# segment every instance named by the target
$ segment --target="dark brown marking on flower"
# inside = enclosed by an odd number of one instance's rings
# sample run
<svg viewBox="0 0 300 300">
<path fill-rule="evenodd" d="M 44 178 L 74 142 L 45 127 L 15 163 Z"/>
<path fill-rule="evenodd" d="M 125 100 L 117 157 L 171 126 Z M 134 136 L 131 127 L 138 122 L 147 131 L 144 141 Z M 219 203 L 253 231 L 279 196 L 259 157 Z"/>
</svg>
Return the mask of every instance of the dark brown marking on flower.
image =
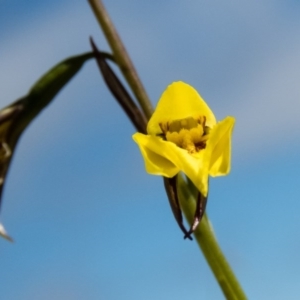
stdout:
<svg viewBox="0 0 300 300">
<path fill-rule="evenodd" d="M 181 119 L 159 123 L 159 126 L 162 132 L 163 133 L 156 135 L 166 140 L 172 142 L 181 148 L 187 150 L 191 154 L 198 152 L 201 150 L 206 148 L 206 143 L 209 137 L 210 128 L 206 124 L 206 116 L 200 116 L 197 118 L 189 117 Z"/>
<path fill-rule="evenodd" d="M 204 142 L 199 142 L 201 143 L 196 143 L 195 145 L 197 153 L 198 152 L 201 150 L 206 148 L 206 143 Z"/>
</svg>

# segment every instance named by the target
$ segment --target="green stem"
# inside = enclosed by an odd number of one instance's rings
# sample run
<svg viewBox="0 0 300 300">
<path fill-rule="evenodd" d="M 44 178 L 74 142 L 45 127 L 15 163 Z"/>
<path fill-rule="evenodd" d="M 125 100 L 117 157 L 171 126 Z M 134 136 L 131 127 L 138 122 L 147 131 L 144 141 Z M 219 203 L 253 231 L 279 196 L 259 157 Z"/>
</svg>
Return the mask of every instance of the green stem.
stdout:
<svg viewBox="0 0 300 300">
<path fill-rule="evenodd" d="M 116 61 L 119 66 L 121 71 L 141 106 L 145 114 L 148 119 L 151 117 L 153 110 L 151 103 L 143 86 L 124 46 L 101 0 L 88 0 L 91 7 L 102 29 L 111 48 L 114 55 Z"/>
<path fill-rule="evenodd" d="M 226 298 L 227 299 L 246 300 L 247 298 L 243 291 L 243 290 L 235 276 L 222 251 L 219 245 L 207 215 L 205 214 L 194 234 L 195 238 L 205 257 L 210 267 Z M 181 209 L 182 209 L 190 225 L 193 221 L 195 208 L 196 206 L 196 202 L 194 194 L 190 187 L 186 183 L 180 174 L 178 177 L 178 191 Z"/>
</svg>

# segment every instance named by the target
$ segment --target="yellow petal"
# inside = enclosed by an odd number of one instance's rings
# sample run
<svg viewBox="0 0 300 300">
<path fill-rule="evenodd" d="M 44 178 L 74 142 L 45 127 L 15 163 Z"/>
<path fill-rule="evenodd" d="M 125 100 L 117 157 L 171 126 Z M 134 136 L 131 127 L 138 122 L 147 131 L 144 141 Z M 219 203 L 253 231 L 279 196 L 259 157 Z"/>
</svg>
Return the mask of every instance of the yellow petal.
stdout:
<svg viewBox="0 0 300 300">
<path fill-rule="evenodd" d="M 227 117 L 216 125 L 212 130 L 210 134 L 210 137 L 207 143 L 207 146 L 205 150 L 206 154 L 206 159 L 210 161 L 209 170 L 209 175 L 214 177 L 217 176 L 227 175 L 230 171 L 231 159 L 231 138 L 233 127 L 236 120 L 232 117 Z"/>
<path fill-rule="evenodd" d="M 180 148 L 171 142 L 165 141 L 158 137 L 154 136 L 147 136 L 136 132 L 132 137 L 139 146 L 145 161 L 146 169 L 149 174 L 160 175 L 167 177 L 173 177 L 180 171 L 186 174 L 204 196 L 206 196 L 208 191 L 208 173 L 209 161 L 204 159 L 205 151 L 200 151 L 196 157 L 190 154 L 185 150 Z"/>
<path fill-rule="evenodd" d="M 216 120 L 213 113 L 205 102 L 195 89 L 189 85 L 183 82 L 175 82 L 168 86 L 162 95 L 152 116 L 148 124 L 147 129 L 147 133 L 155 135 L 161 133 L 159 123 L 191 117 L 197 118 L 200 116 L 205 116 L 207 126 L 212 127 L 216 124 Z"/>
<path fill-rule="evenodd" d="M 140 133 L 133 134 L 133 140 L 137 143 L 144 159 L 146 171 L 150 174 L 155 175 L 159 175 L 171 178 L 177 174 L 179 170 L 173 163 L 158 152 L 152 151 L 150 146 L 153 142 L 151 137 Z"/>
</svg>

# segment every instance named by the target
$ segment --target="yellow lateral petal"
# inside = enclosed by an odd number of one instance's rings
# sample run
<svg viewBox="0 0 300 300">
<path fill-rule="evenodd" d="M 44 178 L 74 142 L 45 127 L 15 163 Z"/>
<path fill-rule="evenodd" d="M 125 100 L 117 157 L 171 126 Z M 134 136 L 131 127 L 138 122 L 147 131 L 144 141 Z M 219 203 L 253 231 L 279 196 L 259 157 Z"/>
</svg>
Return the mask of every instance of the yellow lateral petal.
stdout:
<svg viewBox="0 0 300 300">
<path fill-rule="evenodd" d="M 231 159 L 231 139 L 232 131 L 234 126 L 235 120 L 233 117 L 227 117 L 216 125 L 211 131 L 209 140 L 207 144 L 207 155 L 210 155 L 209 175 L 214 177 L 217 176 L 227 175 L 230 171 Z"/>
<path fill-rule="evenodd" d="M 172 142 L 165 141 L 158 137 L 154 136 L 147 136 L 139 133 L 135 133 L 133 138 L 140 148 L 145 161 L 147 172 L 156 175 L 160 175 L 168 177 L 172 177 L 177 174 L 180 170 L 188 176 L 201 193 L 206 197 L 208 190 L 208 173 L 209 161 L 204 160 L 204 151 L 201 151 L 196 157 L 190 154 L 185 150 L 178 147 Z"/>
<path fill-rule="evenodd" d="M 195 89 L 191 86 L 183 82 L 175 82 L 168 86 L 162 95 L 152 116 L 148 124 L 147 129 L 147 133 L 155 135 L 161 133 L 161 130 L 158 123 L 181 119 L 189 117 L 194 117 L 205 116 L 207 126 L 212 127 L 216 124 L 216 120 L 213 113 L 205 102 Z"/>
<path fill-rule="evenodd" d="M 155 152 L 150 149 L 148 145 L 152 142 L 151 141 L 150 137 L 140 133 L 137 133 L 132 136 L 134 141 L 137 143 L 144 159 L 146 171 L 150 174 L 155 175 L 159 175 L 167 177 L 172 177 L 176 175 L 179 171 L 179 169 L 170 161 L 158 153 Z"/>
</svg>

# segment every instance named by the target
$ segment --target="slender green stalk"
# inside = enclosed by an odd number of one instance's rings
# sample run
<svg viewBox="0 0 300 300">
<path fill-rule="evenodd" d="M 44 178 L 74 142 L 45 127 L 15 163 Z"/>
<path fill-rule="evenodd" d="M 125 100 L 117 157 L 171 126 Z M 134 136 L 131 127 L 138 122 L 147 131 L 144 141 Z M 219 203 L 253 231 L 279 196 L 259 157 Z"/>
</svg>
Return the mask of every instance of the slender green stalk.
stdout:
<svg viewBox="0 0 300 300">
<path fill-rule="evenodd" d="M 205 214 L 194 234 L 198 244 L 202 251 L 211 269 L 223 292 L 226 298 L 229 299 L 243 300 L 247 298 L 226 259 L 219 245 L 207 215 Z M 181 209 L 182 209 L 190 225 L 193 221 L 195 208 L 196 206 L 195 194 L 189 185 L 183 179 L 179 174 L 178 179 L 178 190 Z"/>
<path fill-rule="evenodd" d="M 194 234 L 198 244 L 202 251 L 216 279 L 226 298 L 230 300 L 243 300 L 247 299 L 219 246 L 207 216 L 205 215 Z M 141 106 L 143 111 L 148 119 L 150 119 L 153 109 L 144 88 L 125 49 L 101 1 L 99 0 L 88 0 L 105 35 L 113 51 L 115 59 L 121 70 L 127 82 L 135 95 Z M 181 207 L 190 225 L 193 220 L 195 209 L 195 199 L 191 189 L 181 176 L 178 176 L 178 189 Z"/>
<path fill-rule="evenodd" d="M 153 110 L 151 103 L 143 86 L 123 44 L 101 0 L 88 0 L 91 7 L 100 25 L 113 52 L 116 61 L 119 66 L 121 71 L 141 106 L 145 114 L 148 119 L 151 117 Z"/>
</svg>

